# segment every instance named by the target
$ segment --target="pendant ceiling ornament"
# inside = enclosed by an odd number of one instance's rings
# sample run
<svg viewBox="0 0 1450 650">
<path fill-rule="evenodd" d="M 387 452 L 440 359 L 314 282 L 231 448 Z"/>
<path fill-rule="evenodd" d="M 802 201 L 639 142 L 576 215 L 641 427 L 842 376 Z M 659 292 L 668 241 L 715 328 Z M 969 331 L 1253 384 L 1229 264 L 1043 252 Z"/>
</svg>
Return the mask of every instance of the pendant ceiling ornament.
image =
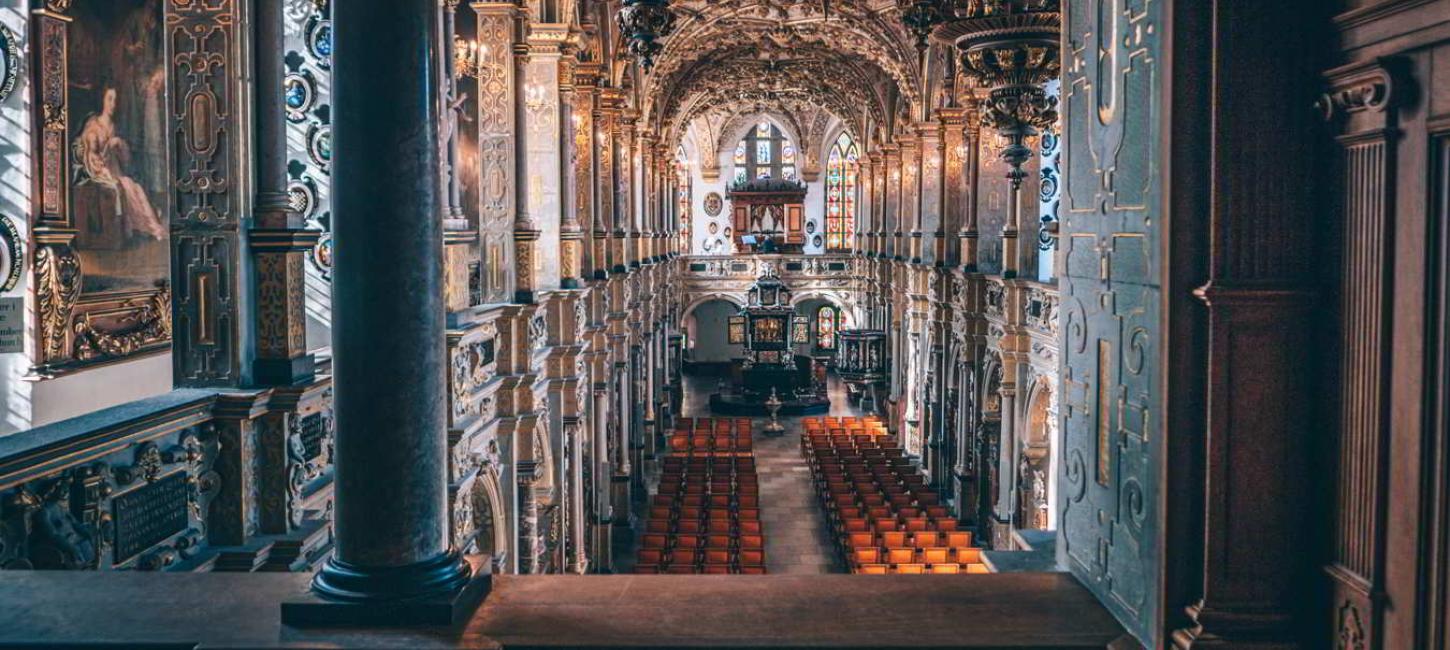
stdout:
<svg viewBox="0 0 1450 650">
<path fill-rule="evenodd" d="M 675 16 L 669 5 L 669 0 L 624 0 L 616 16 L 618 28 L 627 41 L 629 54 L 637 59 L 642 66 L 647 70 L 653 67 L 655 56 L 661 52 L 664 46 L 659 42 L 673 31 Z"/>
<path fill-rule="evenodd" d="M 1017 189 L 1026 175 L 1021 166 L 1035 154 L 1025 141 L 1058 121 L 1057 101 L 1047 95 L 1043 84 L 1059 75 L 1061 67 L 1060 48 L 1061 0 L 898 0 L 902 8 L 902 19 L 919 39 L 930 37 L 957 47 L 963 72 L 989 93 L 983 107 L 983 122 L 1009 141 L 998 155 L 1012 168 L 1007 175 Z"/>
</svg>

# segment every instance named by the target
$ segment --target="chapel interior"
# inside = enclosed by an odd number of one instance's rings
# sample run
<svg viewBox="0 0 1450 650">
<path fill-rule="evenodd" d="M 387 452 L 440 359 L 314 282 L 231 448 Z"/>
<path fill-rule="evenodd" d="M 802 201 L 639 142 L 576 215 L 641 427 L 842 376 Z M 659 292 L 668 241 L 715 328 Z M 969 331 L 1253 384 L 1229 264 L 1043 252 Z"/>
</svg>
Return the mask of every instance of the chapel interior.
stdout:
<svg viewBox="0 0 1450 650">
<path fill-rule="evenodd" d="M 1205 648 L 1395 650 L 1450 648 L 1450 0 L 0 0 L 0 648 Z"/>
</svg>

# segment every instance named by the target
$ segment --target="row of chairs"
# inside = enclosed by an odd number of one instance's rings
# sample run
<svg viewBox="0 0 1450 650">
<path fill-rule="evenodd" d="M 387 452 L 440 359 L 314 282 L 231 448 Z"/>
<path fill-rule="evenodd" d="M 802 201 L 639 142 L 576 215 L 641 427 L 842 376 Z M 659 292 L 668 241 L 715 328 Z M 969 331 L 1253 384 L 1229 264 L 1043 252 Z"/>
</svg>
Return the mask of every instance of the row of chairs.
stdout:
<svg viewBox="0 0 1450 650">
<path fill-rule="evenodd" d="M 847 417 L 825 416 L 811 416 L 802 418 L 803 427 L 808 431 L 813 429 L 860 428 L 874 428 L 884 430 L 884 424 L 878 416 L 853 416 Z"/>
<path fill-rule="evenodd" d="M 658 492 L 652 497 L 649 515 L 637 558 L 636 573 L 689 574 L 765 574 L 764 536 L 759 514 L 759 483 L 753 456 L 746 450 L 691 450 L 687 453 L 677 453 L 664 457 Z M 735 421 L 725 421 L 728 426 L 737 427 Z M 690 421 L 691 426 L 699 425 L 701 421 Z M 748 419 L 744 425 L 748 437 Z"/>
<path fill-rule="evenodd" d="M 675 420 L 673 428 L 678 432 L 700 432 L 704 433 L 717 432 L 747 433 L 751 431 L 752 423 L 751 418 L 697 418 L 683 417 Z"/>
<path fill-rule="evenodd" d="M 982 560 L 981 550 L 973 545 L 970 532 L 957 530 L 957 521 L 939 501 L 939 497 L 901 452 L 894 439 L 879 425 L 858 433 L 831 433 L 824 423 L 803 432 L 802 441 L 820 498 L 839 542 L 839 549 L 853 573 L 874 574 L 949 574 L 989 572 Z"/>
</svg>

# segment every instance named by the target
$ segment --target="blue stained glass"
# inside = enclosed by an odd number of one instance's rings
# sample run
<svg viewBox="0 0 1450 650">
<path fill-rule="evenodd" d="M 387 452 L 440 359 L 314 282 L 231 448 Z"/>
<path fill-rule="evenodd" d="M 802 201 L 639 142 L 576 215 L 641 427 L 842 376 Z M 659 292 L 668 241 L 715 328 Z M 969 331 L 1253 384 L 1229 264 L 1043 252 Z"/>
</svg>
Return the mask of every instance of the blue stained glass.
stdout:
<svg viewBox="0 0 1450 650">
<path fill-rule="evenodd" d="M 314 47 L 318 54 L 324 56 L 330 56 L 332 52 L 331 50 L 332 44 L 332 34 L 330 25 L 320 26 L 317 32 Z"/>
<path fill-rule="evenodd" d="M 285 96 L 286 102 L 289 107 L 296 109 L 302 108 L 305 100 L 305 91 L 300 83 L 293 82 L 288 84 L 286 89 Z"/>
</svg>

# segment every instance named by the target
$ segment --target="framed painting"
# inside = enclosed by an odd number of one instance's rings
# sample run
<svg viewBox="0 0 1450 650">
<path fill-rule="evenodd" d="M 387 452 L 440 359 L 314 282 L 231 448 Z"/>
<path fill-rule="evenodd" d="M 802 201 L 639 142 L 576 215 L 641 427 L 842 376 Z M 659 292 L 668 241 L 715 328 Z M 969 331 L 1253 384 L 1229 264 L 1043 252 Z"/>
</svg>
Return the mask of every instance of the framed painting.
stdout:
<svg viewBox="0 0 1450 650">
<path fill-rule="evenodd" d="M 730 317 L 728 324 L 728 343 L 733 345 L 746 344 L 746 319 L 742 316 Z"/>
<path fill-rule="evenodd" d="M 40 188 L 35 218 L 35 307 L 39 320 L 37 365 L 48 370 L 115 359 L 166 348 L 171 340 L 169 163 L 170 117 L 163 0 L 118 0 L 68 4 L 64 17 L 48 11 L 34 14 L 40 43 L 33 87 L 40 89 L 38 119 L 43 121 L 35 162 Z"/>
</svg>

